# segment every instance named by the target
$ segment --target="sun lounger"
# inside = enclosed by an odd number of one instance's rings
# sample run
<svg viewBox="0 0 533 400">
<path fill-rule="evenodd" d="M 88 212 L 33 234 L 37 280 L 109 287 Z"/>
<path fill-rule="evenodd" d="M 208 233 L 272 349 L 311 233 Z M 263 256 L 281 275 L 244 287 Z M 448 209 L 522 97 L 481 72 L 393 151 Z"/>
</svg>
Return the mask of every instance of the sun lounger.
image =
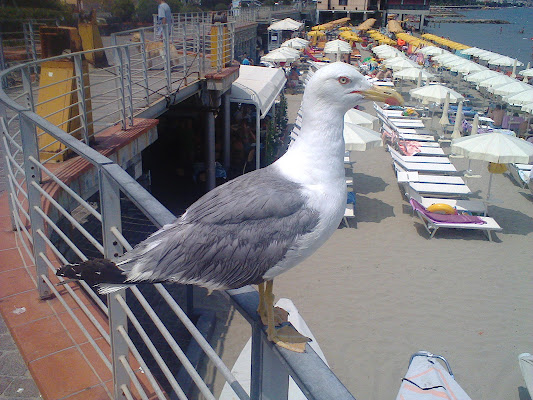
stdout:
<svg viewBox="0 0 533 400">
<path fill-rule="evenodd" d="M 398 152 L 389 145 L 388 148 L 389 151 L 394 158 L 398 158 L 405 162 L 412 162 L 429 163 L 440 164 L 438 163 L 447 164 L 452 164 L 448 157 L 436 156 L 423 156 L 419 155 L 409 156 L 404 156 Z"/>
<path fill-rule="evenodd" d="M 422 120 L 418 119 L 401 119 L 397 118 L 399 119 L 388 119 L 389 122 L 393 125 L 398 128 L 424 128 L 425 126 Z"/>
<path fill-rule="evenodd" d="M 402 183 L 407 182 L 412 182 L 431 183 L 436 184 L 459 185 L 464 185 L 466 184 L 462 177 L 458 176 L 435 175 L 425 174 L 421 174 L 416 171 L 405 171 L 397 169 L 397 176 L 398 182 Z"/>
<path fill-rule="evenodd" d="M 408 370 L 402 381 L 396 400 L 424 400 L 437 399 L 472 400 L 455 380 L 450 365 L 444 357 L 430 353 L 426 351 L 421 351 L 412 355 L 409 364 Z M 444 366 L 437 360 L 441 360 L 445 366 Z"/>
<path fill-rule="evenodd" d="M 425 228 L 430 235 L 430 239 L 434 236 L 437 230 L 441 228 L 462 229 L 471 229 L 484 231 L 488 237 L 489 241 L 492 241 L 492 231 L 501 231 L 502 229 L 494 219 L 490 217 L 486 217 L 456 214 L 457 215 L 432 213 L 428 211 L 418 202 L 411 197 L 410 202 L 414 210 L 422 222 Z"/>
<path fill-rule="evenodd" d="M 455 184 L 428 183 L 418 182 L 409 182 L 404 184 L 409 186 L 413 189 L 420 193 L 431 196 L 433 195 L 451 197 L 463 197 L 467 195 L 472 194 L 472 192 L 468 186 L 464 184 L 463 185 Z"/>
<path fill-rule="evenodd" d="M 393 160 L 398 164 L 405 170 L 410 171 L 428 172 L 439 173 L 453 173 L 458 171 L 453 164 L 433 163 L 411 162 L 404 161 L 400 158 L 396 158 L 393 154 Z"/>
<path fill-rule="evenodd" d="M 512 164 L 508 164 L 508 168 L 510 176 L 514 179 L 515 182 L 519 184 L 523 189 L 529 184 L 531 177 L 531 172 L 533 165 L 527 164 L 514 164 L 510 163 Z"/>
<path fill-rule="evenodd" d="M 485 202 L 478 200 L 454 199 L 446 198 L 424 197 L 411 187 L 407 187 L 406 197 L 409 199 L 413 198 L 426 208 L 427 208 L 435 204 L 445 204 L 450 206 L 457 210 L 458 213 L 465 213 L 475 215 L 487 216 L 487 207 Z"/>
</svg>

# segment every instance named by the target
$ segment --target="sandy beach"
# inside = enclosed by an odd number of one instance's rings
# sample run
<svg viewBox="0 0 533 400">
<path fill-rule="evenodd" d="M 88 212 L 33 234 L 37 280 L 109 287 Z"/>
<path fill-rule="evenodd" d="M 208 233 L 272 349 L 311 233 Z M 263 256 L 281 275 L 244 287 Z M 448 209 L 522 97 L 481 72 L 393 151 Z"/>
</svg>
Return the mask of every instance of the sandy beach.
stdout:
<svg viewBox="0 0 533 400">
<path fill-rule="evenodd" d="M 389 155 L 383 147 L 358 153 L 353 175 L 357 202 L 356 215 L 349 228 L 339 228 L 326 244 L 307 260 L 274 281 L 275 298 L 286 297 L 292 299 L 316 337 L 332 369 L 357 399 L 395 399 L 411 354 L 419 350 L 427 350 L 447 358 L 459 383 L 472 399 L 529 399 L 517 361 L 518 354 L 533 351 L 533 319 L 531 311 L 533 289 L 533 198 L 528 189 L 522 189 L 505 174 L 493 177 L 492 196 L 502 201 L 489 206 L 489 213 L 504 230 L 495 234 L 491 243 L 481 231 L 439 230 L 431 241 L 420 221 L 412 216 L 410 207 L 398 186 Z M 232 365 L 251 333 L 242 318 L 235 312 L 225 323 L 224 347 L 218 346 L 226 363 Z M 472 161 L 472 172 L 483 175 L 480 179 L 469 178 L 467 183 L 474 193 L 473 198 L 485 198 L 488 185 L 487 162 Z M 294 121 L 302 95 L 288 95 L 290 123 Z M 452 159 L 458 170 L 466 170 L 468 163 L 466 159 Z M 362 103 L 368 113 L 373 111 L 371 103 Z M 450 148 L 443 145 L 445 152 L 449 153 Z"/>
</svg>

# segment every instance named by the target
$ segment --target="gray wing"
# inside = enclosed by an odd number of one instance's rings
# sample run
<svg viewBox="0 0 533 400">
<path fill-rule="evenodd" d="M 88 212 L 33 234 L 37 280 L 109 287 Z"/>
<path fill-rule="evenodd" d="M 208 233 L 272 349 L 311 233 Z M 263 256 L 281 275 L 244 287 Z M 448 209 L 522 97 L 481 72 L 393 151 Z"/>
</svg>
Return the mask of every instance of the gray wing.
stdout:
<svg viewBox="0 0 533 400">
<path fill-rule="evenodd" d="M 127 270 L 130 281 L 169 281 L 195 284 L 213 289 L 236 288 L 249 284 L 261 282 L 264 273 L 283 259 L 287 252 L 304 235 L 312 231 L 319 222 L 318 211 L 307 208 L 299 184 L 288 181 L 276 174 L 273 168 L 269 167 L 244 175 L 216 188 L 191 205 L 185 214 L 173 224 L 158 231 L 122 258 L 123 262 L 118 264 L 120 268 Z"/>
</svg>

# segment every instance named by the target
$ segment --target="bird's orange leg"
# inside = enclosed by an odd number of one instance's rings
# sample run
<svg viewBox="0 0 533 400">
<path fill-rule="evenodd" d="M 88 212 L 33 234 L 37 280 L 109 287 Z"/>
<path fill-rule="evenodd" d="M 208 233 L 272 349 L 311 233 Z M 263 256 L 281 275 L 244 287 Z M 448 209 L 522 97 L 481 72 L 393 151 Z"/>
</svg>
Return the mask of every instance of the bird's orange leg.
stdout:
<svg viewBox="0 0 533 400">
<path fill-rule="evenodd" d="M 310 339 L 302 335 L 291 325 L 284 325 L 276 329 L 274 301 L 274 296 L 272 291 L 273 285 L 273 281 L 271 280 L 266 282 L 266 286 L 263 292 L 264 300 L 263 305 L 266 309 L 267 317 L 267 331 L 268 339 L 279 346 L 289 350 L 301 353 L 305 351 L 305 345 Z M 285 322 L 287 313 L 285 311 Z"/>
</svg>

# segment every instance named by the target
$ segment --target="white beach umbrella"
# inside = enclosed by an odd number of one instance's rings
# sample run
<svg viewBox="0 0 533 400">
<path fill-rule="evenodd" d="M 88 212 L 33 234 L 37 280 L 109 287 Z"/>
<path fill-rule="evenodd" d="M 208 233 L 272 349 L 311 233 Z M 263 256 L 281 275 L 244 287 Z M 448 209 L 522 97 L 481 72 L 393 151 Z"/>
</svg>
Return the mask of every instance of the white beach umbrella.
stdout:
<svg viewBox="0 0 533 400">
<path fill-rule="evenodd" d="M 533 68 L 527 68 L 529 69 L 525 69 L 519 72 L 519 74 L 525 77 L 533 77 Z"/>
<path fill-rule="evenodd" d="M 264 61 L 276 63 L 285 62 L 292 62 L 298 59 L 299 59 L 299 53 L 298 55 L 292 54 L 292 55 L 286 52 L 281 51 L 277 51 L 281 49 L 277 49 L 270 52 L 264 56 L 261 57 L 261 61 Z M 285 49 L 290 49 L 286 47 Z"/>
<path fill-rule="evenodd" d="M 451 69 L 451 67 L 456 66 L 463 65 L 471 63 L 469 60 L 461 57 L 456 56 L 456 58 L 450 58 L 446 59 L 439 63 L 444 66 Z"/>
<path fill-rule="evenodd" d="M 533 143 L 531 143 L 511 135 L 506 134 L 499 131 L 495 131 L 487 133 L 473 135 L 452 140 L 451 147 L 452 154 L 463 155 L 470 159 L 483 160 L 492 163 L 504 164 L 511 163 L 521 163 L 528 164 L 533 162 Z M 489 183 L 487 194 L 487 199 L 489 199 L 493 173 L 490 174 Z"/>
<path fill-rule="evenodd" d="M 533 102 L 529 103 L 527 103 L 523 105 L 522 104 L 521 110 L 527 112 L 531 114 L 533 114 Z"/>
<path fill-rule="evenodd" d="M 427 46 L 422 48 L 421 48 L 416 51 L 417 53 L 421 53 L 426 56 L 433 56 L 448 53 L 447 51 L 441 48 L 434 46 Z"/>
<path fill-rule="evenodd" d="M 529 90 L 517 93 L 510 96 L 506 96 L 503 100 L 509 104 L 517 106 L 519 106 L 533 102 L 533 90 Z"/>
<path fill-rule="evenodd" d="M 473 119 L 471 132 L 470 135 L 475 135 L 478 133 L 479 123 L 479 115 L 480 114 L 476 113 Z"/>
<path fill-rule="evenodd" d="M 429 79 L 434 78 L 434 75 L 421 68 L 416 68 L 408 68 L 397 71 L 393 73 L 394 78 L 415 81 L 421 76 L 421 79 L 426 81 Z"/>
<path fill-rule="evenodd" d="M 391 48 L 392 49 L 385 49 L 378 51 L 373 52 L 380 58 L 385 59 L 395 58 L 399 57 L 406 58 L 404 54 L 399 51 L 395 49 Z"/>
<path fill-rule="evenodd" d="M 453 66 L 449 68 L 453 71 L 464 74 L 470 74 L 476 72 L 487 70 L 487 68 L 481 65 L 471 61 L 467 63 L 466 63 L 454 65 Z"/>
<path fill-rule="evenodd" d="M 463 59 L 463 58 L 451 53 L 447 53 L 432 57 L 432 60 L 436 62 L 441 65 L 442 65 L 446 62 L 448 62 L 454 60 Z"/>
<path fill-rule="evenodd" d="M 511 96 L 518 93 L 529 90 L 533 90 L 533 86 L 523 82 L 514 80 L 514 82 L 498 86 L 493 86 L 487 89 L 496 95 L 507 96 Z"/>
<path fill-rule="evenodd" d="M 461 50 L 461 53 L 467 55 L 478 56 L 476 55 L 485 51 L 485 50 L 475 47 L 470 47 L 470 48 L 463 50 Z"/>
<path fill-rule="evenodd" d="M 373 148 L 382 146 L 382 138 L 380 133 L 368 128 L 345 121 L 343 134 L 345 142 L 345 150 L 350 151 L 364 151 Z"/>
<path fill-rule="evenodd" d="M 486 88 L 494 86 L 500 86 L 505 84 L 510 83 L 516 82 L 517 81 L 505 75 L 501 74 L 500 75 L 478 82 L 478 85 Z"/>
<path fill-rule="evenodd" d="M 478 83 L 485 80 L 496 76 L 502 75 L 498 72 L 487 69 L 482 71 L 478 72 L 474 72 L 464 77 L 466 81 L 474 83 Z"/>
<path fill-rule="evenodd" d="M 372 115 L 362 111 L 355 109 L 351 109 L 344 115 L 344 122 L 352 123 L 353 124 L 363 126 L 372 129 L 374 124 L 374 122 L 378 120 L 378 118 Z"/>
<path fill-rule="evenodd" d="M 281 44 L 281 47 L 287 47 L 296 49 L 300 50 L 304 49 L 308 46 L 309 42 L 310 41 L 300 38 L 294 38 L 286 41 Z"/>
<path fill-rule="evenodd" d="M 507 56 L 498 55 L 494 57 L 487 60 L 488 64 L 500 66 L 512 66 L 516 63 L 517 66 L 521 66 L 524 64 L 523 63 L 517 60 Z"/>
<path fill-rule="evenodd" d="M 327 53 L 335 54 L 339 52 L 342 53 L 351 53 L 352 49 L 349 43 L 339 39 L 335 39 L 337 40 L 330 41 L 325 44 L 324 48 L 324 52 Z"/>
<path fill-rule="evenodd" d="M 423 103 L 428 103 L 433 102 L 438 104 L 442 104 L 446 98 L 446 94 L 449 93 L 450 95 L 450 103 L 456 103 L 461 100 L 464 100 L 464 97 L 459 93 L 452 89 L 442 85 L 436 84 L 438 85 L 427 85 L 420 88 L 411 89 L 410 93 L 412 97 L 422 100 Z"/>
<path fill-rule="evenodd" d="M 501 56 L 500 54 L 489 51 L 483 50 L 485 51 L 480 52 L 476 57 L 480 58 L 479 59 L 487 61 L 488 60 L 497 56 Z"/>
<path fill-rule="evenodd" d="M 422 68 L 420 65 L 413 61 L 405 58 L 396 57 L 398 58 L 394 58 L 386 60 L 383 64 L 387 67 L 393 69 L 393 71 L 396 71 L 408 68 L 418 68 L 418 69 Z"/>
<path fill-rule="evenodd" d="M 463 101 L 460 101 L 457 110 L 455 118 L 454 128 L 451 137 L 453 139 L 461 137 L 461 130 L 463 115 L 462 116 L 463 105 Z"/>
<path fill-rule="evenodd" d="M 451 94 L 447 93 L 445 99 L 442 111 L 442 115 L 439 121 L 439 122 L 442 126 L 446 126 L 450 124 L 450 122 L 448 116 L 449 107 L 450 99 L 450 95 Z"/>
</svg>

